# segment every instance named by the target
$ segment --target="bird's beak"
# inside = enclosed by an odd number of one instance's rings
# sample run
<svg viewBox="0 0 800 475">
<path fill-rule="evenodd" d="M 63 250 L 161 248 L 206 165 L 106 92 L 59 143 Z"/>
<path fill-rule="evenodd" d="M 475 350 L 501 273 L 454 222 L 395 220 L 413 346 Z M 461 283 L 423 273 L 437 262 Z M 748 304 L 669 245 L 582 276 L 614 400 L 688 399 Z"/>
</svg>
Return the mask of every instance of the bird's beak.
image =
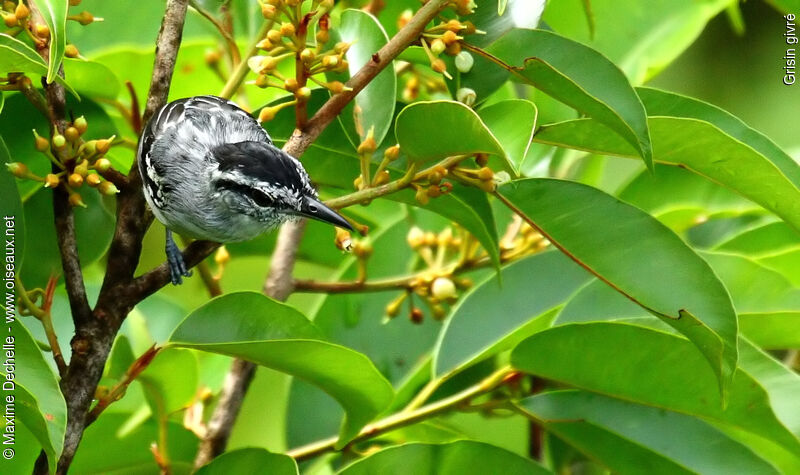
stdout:
<svg viewBox="0 0 800 475">
<path fill-rule="evenodd" d="M 319 201 L 310 197 L 305 197 L 299 213 L 300 215 L 334 225 L 352 231 L 353 227 L 342 216 Z"/>
</svg>

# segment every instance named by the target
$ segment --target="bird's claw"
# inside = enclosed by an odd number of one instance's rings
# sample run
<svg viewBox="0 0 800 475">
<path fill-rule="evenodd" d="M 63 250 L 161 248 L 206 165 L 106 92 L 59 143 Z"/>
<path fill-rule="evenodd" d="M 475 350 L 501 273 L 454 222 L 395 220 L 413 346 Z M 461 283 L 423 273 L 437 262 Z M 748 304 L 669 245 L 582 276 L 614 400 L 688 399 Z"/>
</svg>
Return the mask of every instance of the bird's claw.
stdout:
<svg viewBox="0 0 800 475">
<path fill-rule="evenodd" d="M 183 281 L 182 277 L 190 277 L 193 273 L 187 269 L 182 253 L 173 240 L 170 232 L 168 230 L 167 234 L 166 245 L 165 249 L 170 271 L 171 281 L 173 285 L 180 285 Z"/>
</svg>

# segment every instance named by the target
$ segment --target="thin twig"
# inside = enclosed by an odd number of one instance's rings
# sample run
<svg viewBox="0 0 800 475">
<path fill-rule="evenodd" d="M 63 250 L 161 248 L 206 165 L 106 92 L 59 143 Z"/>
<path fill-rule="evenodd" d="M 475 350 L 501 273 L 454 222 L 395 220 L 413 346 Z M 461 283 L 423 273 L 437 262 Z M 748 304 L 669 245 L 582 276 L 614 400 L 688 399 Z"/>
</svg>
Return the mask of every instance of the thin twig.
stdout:
<svg viewBox="0 0 800 475">
<path fill-rule="evenodd" d="M 377 436 L 401 427 L 407 426 L 452 410 L 482 394 L 492 391 L 504 383 L 509 374 L 515 374 L 511 367 L 507 366 L 499 369 L 477 384 L 451 396 L 410 411 L 401 411 L 364 427 L 360 432 L 348 445 L 354 444 Z M 290 450 L 287 454 L 297 461 L 302 461 L 334 450 L 339 440 L 338 437 L 332 437 Z"/>
<path fill-rule="evenodd" d="M 209 12 L 199 5 L 196 0 L 190 0 L 189 5 L 199 13 L 203 17 L 209 21 L 221 35 L 226 43 L 227 49 L 234 67 L 240 64 L 241 60 L 241 55 L 237 44 L 234 39 L 224 25 Z"/>
<path fill-rule="evenodd" d="M 100 398 L 95 406 L 87 417 L 86 422 L 87 426 L 94 422 L 107 407 L 121 398 L 125 393 L 128 387 L 149 365 L 161 349 L 153 345 L 149 349 L 133 362 L 126 372 L 122 380 L 111 389 L 108 394 Z"/>
<path fill-rule="evenodd" d="M 258 50 L 257 44 L 266 37 L 267 34 L 274 24 L 274 20 L 269 20 L 264 23 L 255 38 L 245 55 L 243 59 L 236 67 L 220 93 L 220 97 L 230 98 L 235 94 L 243 82 L 246 75 L 249 70 L 246 60 L 253 56 Z"/>
</svg>

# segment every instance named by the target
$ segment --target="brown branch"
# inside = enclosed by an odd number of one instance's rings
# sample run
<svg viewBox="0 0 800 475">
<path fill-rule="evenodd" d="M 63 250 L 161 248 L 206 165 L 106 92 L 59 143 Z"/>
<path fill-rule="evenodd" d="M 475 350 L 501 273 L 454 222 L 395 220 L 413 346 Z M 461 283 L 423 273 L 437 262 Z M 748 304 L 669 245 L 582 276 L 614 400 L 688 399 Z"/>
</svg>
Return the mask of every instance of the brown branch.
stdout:
<svg viewBox="0 0 800 475">
<path fill-rule="evenodd" d="M 382 70 L 386 67 L 409 45 L 416 40 L 425 27 L 447 4 L 447 0 L 431 0 L 420 9 L 413 18 L 348 81 L 347 86 L 351 89 L 335 95 L 325 103 L 305 125 L 302 130 L 296 130 L 282 149 L 295 157 L 300 157 L 317 138 L 324 129 L 365 86 Z M 211 418 L 227 422 L 225 427 L 209 431 L 201 442 L 195 462 L 195 468 L 200 467 L 224 451 L 232 427 L 240 408 L 253 374 L 252 364 L 243 362 L 234 367 L 227 377 L 220 398 L 226 404 L 218 403 Z M 279 300 L 284 300 L 292 291 L 292 271 L 303 228 L 302 222 L 286 223 L 281 229 L 271 263 L 269 275 L 265 284 L 264 293 Z"/>
<path fill-rule="evenodd" d="M 61 382 L 61 388 L 66 400 L 68 412 L 65 441 L 62 454 L 57 467 L 57 473 L 66 473 L 72 461 L 87 423 L 87 415 L 117 331 L 127 314 L 137 302 L 129 289 L 140 255 L 142 238 L 152 218 L 147 214 L 137 165 L 134 161 L 129 177 L 129 185 L 118 194 L 116 230 L 109 250 L 106 273 L 97 304 L 91 316 L 79 315 L 81 324 L 76 326 L 76 332 L 72 342 L 72 356 L 68 370 Z M 153 75 L 143 123 L 166 101 L 170 83 L 181 38 L 188 0 L 168 0 L 157 42 Z M 72 279 L 65 270 L 65 278 L 68 282 Z"/>
</svg>

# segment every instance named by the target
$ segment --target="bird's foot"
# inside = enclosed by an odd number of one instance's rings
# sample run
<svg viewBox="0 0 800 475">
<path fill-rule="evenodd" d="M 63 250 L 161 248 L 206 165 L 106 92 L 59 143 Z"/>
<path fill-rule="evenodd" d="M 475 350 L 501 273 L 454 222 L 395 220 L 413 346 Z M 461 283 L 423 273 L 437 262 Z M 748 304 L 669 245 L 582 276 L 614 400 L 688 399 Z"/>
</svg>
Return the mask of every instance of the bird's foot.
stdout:
<svg viewBox="0 0 800 475">
<path fill-rule="evenodd" d="M 182 253 L 172 238 L 172 234 L 171 231 L 167 230 L 166 246 L 165 249 L 169 266 L 172 284 L 175 285 L 180 285 L 183 281 L 182 276 L 188 277 L 192 275 L 192 272 L 187 269 Z"/>
</svg>

